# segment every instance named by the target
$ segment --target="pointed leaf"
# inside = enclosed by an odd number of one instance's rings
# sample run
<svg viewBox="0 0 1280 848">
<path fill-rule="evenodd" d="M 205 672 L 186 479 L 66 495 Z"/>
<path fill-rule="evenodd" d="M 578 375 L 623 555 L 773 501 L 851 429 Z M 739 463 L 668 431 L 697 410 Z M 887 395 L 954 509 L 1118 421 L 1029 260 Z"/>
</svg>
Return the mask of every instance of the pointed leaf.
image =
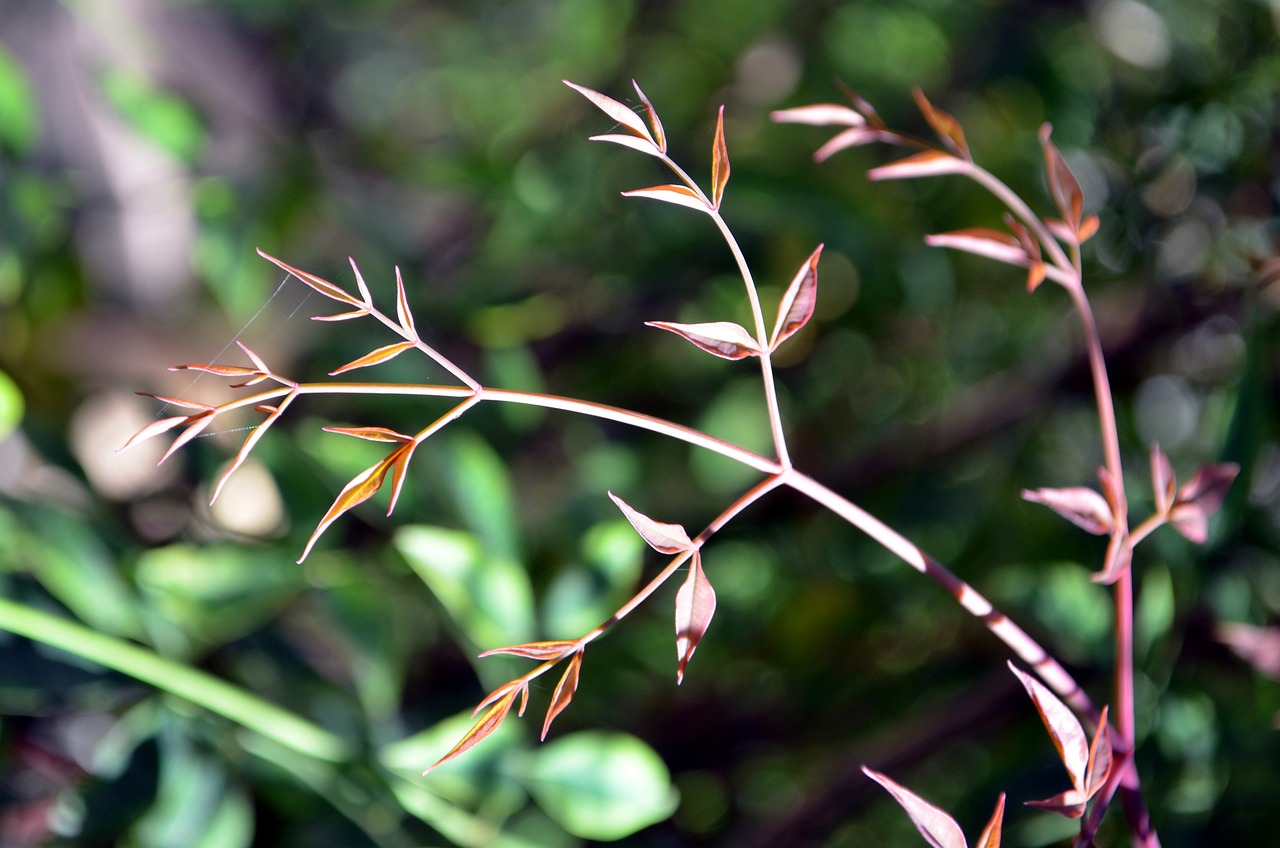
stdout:
<svg viewBox="0 0 1280 848">
<path fill-rule="evenodd" d="M 1088 532 L 1098 535 L 1103 535 L 1109 532 L 1113 524 L 1112 510 L 1106 499 L 1099 493 L 1086 487 L 1069 487 L 1057 489 L 1047 488 L 1032 490 L 1023 490 L 1022 497 L 1027 500 L 1047 506 Z"/>
<path fill-rule="evenodd" d="M 819 148 L 813 155 L 814 160 L 819 163 L 824 162 L 836 153 L 849 148 L 860 146 L 880 141 L 887 141 L 893 138 L 892 134 L 877 128 L 867 127 L 852 127 L 837 134 Z"/>
<path fill-rule="evenodd" d="M 501 654 L 512 655 L 542 661 L 553 660 L 561 657 L 571 649 L 580 644 L 574 640 L 552 640 L 526 643 L 487 650 L 479 654 L 480 658 Z"/>
<path fill-rule="evenodd" d="M 940 150 L 931 150 L 910 156 L 870 170 L 867 175 L 869 179 L 874 180 L 916 178 L 937 175 L 965 173 L 971 169 L 970 164 L 964 160 Z"/>
<path fill-rule="evenodd" d="M 643 539 L 658 552 L 670 555 L 693 549 L 694 545 L 684 528 L 677 524 L 670 524 L 656 521 L 634 509 L 619 497 L 610 492 L 609 496 L 615 503 Z"/>
<path fill-rule="evenodd" d="M 652 156 L 661 156 L 662 152 L 649 140 L 631 135 L 612 133 L 590 136 L 589 140 L 618 144 Z"/>
<path fill-rule="evenodd" d="M 1132 558 L 1132 549 L 1126 529 L 1122 526 L 1116 526 L 1112 531 L 1107 550 L 1104 556 L 1104 563 L 1101 571 L 1091 576 L 1091 581 L 1104 585 L 1111 585 L 1120 577 L 1131 564 Z"/>
<path fill-rule="evenodd" d="M 236 344 L 249 358 L 259 372 L 270 374 L 271 370 L 266 364 L 264 360 L 240 340 L 236 340 Z"/>
<path fill-rule="evenodd" d="M 655 141 L 639 116 L 621 102 L 588 88 L 573 83 L 567 80 L 562 80 L 565 84 L 582 94 L 598 108 L 611 118 L 639 137 L 645 139 L 653 145 Z"/>
<path fill-rule="evenodd" d="M 1085 793 L 1075 789 L 1071 789 L 1046 799 L 1025 802 L 1025 805 L 1057 813 L 1071 819 L 1078 819 L 1084 814 L 1088 799 Z"/>
<path fill-rule="evenodd" d="M 675 621 L 678 660 L 677 683 L 681 683 L 686 667 L 708 627 L 716 608 L 716 595 L 703 570 L 700 553 L 695 551 L 691 560 L 689 575 L 677 594 L 676 600 Z"/>
<path fill-rule="evenodd" d="M 861 771 L 887 790 L 907 813 L 921 834 L 932 848 L 967 848 L 967 843 L 961 829 L 950 815 L 894 781 L 885 775 L 863 766 Z"/>
<path fill-rule="evenodd" d="M 201 411 L 214 411 L 215 407 L 209 404 L 180 398 L 160 395 L 144 392 L 135 392 L 140 396 L 152 398 L 161 402 L 166 405 L 173 406 Z"/>
<path fill-rule="evenodd" d="M 398 453 L 394 451 L 386 457 L 357 475 L 344 487 L 309 538 L 298 561 L 300 563 L 305 559 L 316 542 L 326 529 L 342 514 L 369 499 L 379 490 Z"/>
<path fill-rule="evenodd" d="M 226 483 L 232 475 L 245 461 L 256 444 L 266 433 L 269 428 L 282 414 L 297 395 L 297 391 L 293 390 L 287 395 L 278 407 L 268 407 L 266 419 L 249 433 L 233 460 L 220 477 L 213 490 L 209 501 L 211 505 L 217 500 Z"/>
<path fill-rule="evenodd" d="M 1100 220 L 1097 214 L 1090 214 L 1084 217 L 1077 229 L 1076 236 L 1078 242 L 1082 244 L 1088 240 L 1096 234 L 1100 226 Z"/>
<path fill-rule="evenodd" d="M 842 125 L 850 127 L 861 127 L 867 123 L 864 116 L 850 107 L 837 104 L 821 103 L 773 111 L 770 118 L 776 123 L 789 123 L 821 126 L 832 125 Z"/>
<path fill-rule="evenodd" d="M 950 114 L 933 106 L 920 88 L 916 88 L 914 93 L 917 104 L 923 116 L 947 147 L 965 159 L 971 159 L 962 127 L 958 121 Z"/>
<path fill-rule="evenodd" d="M 514 688 L 493 704 L 452 749 L 422 773 L 425 775 L 473 747 L 493 732 L 506 718 L 513 704 L 518 689 Z"/>
<path fill-rule="evenodd" d="M 1089 749 L 1089 742 L 1078 719 L 1050 690 L 1033 677 L 1021 671 L 1010 662 L 1009 667 L 1024 685 L 1037 709 L 1070 776 L 1074 789 L 1081 790 L 1085 789 Z"/>
<path fill-rule="evenodd" d="M 260 379 L 265 375 L 251 368 L 212 364 L 186 364 L 174 366 L 168 366 L 167 371 L 192 371 L 212 374 L 217 376 L 232 377 L 250 376 Z"/>
<path fill-rule="evenodd" d="M 677 334 L 704 350 L 717 356 L 732 360 L 737 360 L 760 353 L 757 343 L 740 325 L 730 322 L 717 322 L 690 324 L 658 321 L 649 321 L 647 325 Z"/>
<path fill-rule="evenodd" d="M 1083 196 L 1078 182 L 1060 153 L 1050 140 L 1052 126 L 1046 122 L 1040 129 L 1040 141 L 1044 150 L 1046 166 L 1046 175 L 1051 195 L 1062 217 L 1073 230 L 1078 230 L 1083 208 Z"/>
<path fill-rule="evenodd" d="M 633 80 L 633 86 L 643 106 L 652 131 L 654 140 L 659 151 L 665 153 L 667 149 L 667 142 L 663 126 L 654 107 L 635 80 Z"/>
<path fill-rule="evenodd" d="M 1016 265 L 1026 265 L 1030 259 L 1016 238 L 1007 233 L 988 228 L 969 228 L 956 231 L 925 236 L 925 243 L 931 246 L 951 248 L 991 258 L 1004 263 Z"/>
<path fill-rule="evenodd" d="M 136 444 L 168 431 L 189 420 L 189 416 L 173 416 L 154 421 L 145 426 L 131 436 L 116 452 L 121 452 Z"/>
<path fill-rule="evenodd" d="M 312 316 L 310 320 L 324 322 L 338 322 L 363 317 L 369 314 L 369 310 L 365 308 L 331 315 L 320 315 Z"/>
<path fill-rule="evenodd" d="M 991 818 L 980 835 L 977 848 L 1000 848 L 1002 836 L 1002 824 L 1006 798 L 1006 794 L 1001 792 Z"/>
<path fill-rule="evenodd" d="M 711 211 L 712 207 L 696 193 L 687 187 L 671 184 L 621 192 L 623 196 L 648 198 L 683 206 L 705 212 Z"/>
<path fill-rule="evenodd" d="M 780 302 L 778 315 L 769 349 L 773 351 L 786 339 L 803 327 L 810 320 L 816 306 L 817 286 L 817 266 L 824 245 L 819 245 L 801 267 Z"/>
<path fill-rule="evenodd" d="M 158 464 L 163 462 L 207 428 L 216 415 L 215 411 L 211 410 L 206 412 L 196 414 L 188 417 L 189 425 L 174 441 L 161 457 Z"/>
<path fill-rule="evenodd" d="M 360 271 L 353 258 L 349 257 L 349 262 L 352 268 L 361 297 L 365 306 L 372 307 L 373 302 L 371 294 Z"/>
<path fill-rule="evenodd" d="M 1090 745 L 1088 768 L 1084 789 L 1087 797 L 1091 798 L 1102 788 L 1110 773 L 1113 761 L 1113 752 L 1109 737 L 1108 720 L 1109 707 L 1104 706 L 1101 712 L 1096 730 Z"/>
<path fill-rule="evenodd" d="M 1162 515 L 1167 514 L 1173 503 L 1176 490 L 1176 476 L 1171 463 L 1158 444 L 1153 444 L 1150 461 L 1152 482 L 1156 508 L 1158 513 Z"/>
<path fill-rule="evenodd" d="M 397 315 L 400 324 L 409 338 L 416 339 L 417 335 L 413 317 L 407 300 L 407 296 L 400 269 L 397 265 L 395 269 L 397 301 Z"/>
<path fill-rule="evenodd" d="M 1040 285 L 1045 280 L 1047 272 L 1047 267 L 1044 262 L 1037 261 L 1031 265 L 1027 278 L 1026 285 L 1028 293 L 1033 293 Z"/>
<path fill-rule="evenodd" d="M 400 496 L 406 476 L 408 465 L 418 445 L 418 441 L 410 440 L 398 448 L 393 452 L 392 467 L 392 482 L 387 515 L 390 516 L 393 512 Z"/>
<path fill-rule="evenodd" d="M 358 427 L 328 427 L 321 428 L 326 432 L 348 435 L 363 439 L 380 442 L 401 442 L 412 441 L 413 437 L 397 432 L 388 428 L 372 426 Z"/>
<path fill-rule="evenodd" d="M 317 276 L 296 268 L 258 249 L 259 255 L 276 265 L 316 291 L 325 296 L 338 301 L 359 307 L 364 305 L 356 298 L 352 296 L 334 284 Z"/>
<path fill-rule="evenodd" d="M 403 341 L 381 347 L 353 361 L 348 363 L 333 371 L 329 372 L 329 376 L 335 376 L 359 368 L 371 366 L 385 362 L 414 347 L 416 343 L 411 341 Z"/>
<path fill-rule="evenodd" d="M 1232 462 L 1201 467 L 1190 481 L 1179 490 L 1176 500 L 1169 513 L 1170 521 L 1178 532 L 1193 543 L 1204 544 L 1208 535 L 1208 518 L 1219 509 L 1231 484 L 1239 472 L 1239 466 Z"/>
<path fill-rule="evenodd" d="M 724 134 L 724 106 L 720 105 L 713 144 L 712 169 L 712 207 L 718 209 L 721 203 L 725 187 L 730 175 L 730 164 Z"/>
<path fill-rule="evenodd" d="M 545 740 L 552 722 L 569 704 L 577 688 L 581 664 L 583 656 L 583 650 L 579 649 L 570 660 L 567 668 L 556 688 L 549 706 L 541 733 L 540 739 Z"/>
</svg>

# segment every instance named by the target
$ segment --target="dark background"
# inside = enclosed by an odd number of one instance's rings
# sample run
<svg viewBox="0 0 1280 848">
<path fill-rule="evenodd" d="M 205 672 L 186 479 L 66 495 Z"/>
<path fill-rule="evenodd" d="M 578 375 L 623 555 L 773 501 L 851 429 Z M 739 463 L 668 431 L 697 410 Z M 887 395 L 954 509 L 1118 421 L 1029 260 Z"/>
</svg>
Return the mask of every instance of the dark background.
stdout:
<svg viewBox="0 0 1280 848">
<path fill-rule="evenodd" d="M 1109 700 L 1110 596 L 1090 581 L 1104 544 L 1017 496 L 1022 487 L 1090 485 L 1101 457 L 1089 379 L 1067 297 L 1050 284 L 1028 297 L 1018 270 L 923 246 L 924 233 L 998 223 L 1000 209 L 975 186 L 955 179 L 869 184 L 863 173 L 886 153 L 862 148 L 816 166 L 810 157 L 828 131 L 771 124 L 771 109 L 841 99 L 838 78 L 874 102 L 892 125 L 924 131 L 910 94 L 916 84 L 963 122 L 976 158 L 1048 215 L 1036 130 L 1047 120 L 1103 224 L 1085 251 L 1086 280 L 1106 341 L 1136 519 L 1149 509 L 1146 451 L 1158 440 L 1185 481 L 1201 462 L 1238 461 L 1244 470 L 1203 548 L 1162 529 L 1137 552 L 1140 770 L 1164 845 L 1266 845 L 1274 833 L 1280 758 L 1280 648 L 1246 662 L 1222 643 L 1224 621 L 1274 627 L 1280 610 L 1280 465 L 1276 413 L 1278 283 L 1257 268 L 1276 252 L 1280 7 L 1262 0 L 987 0 L 615 2 L 4 0 L 0 23 L 0 593 L 242 685 L 370 751 L 348 770 L 363 796 L 249 743 L 235 725 L 123 676 L 17 637 L 0 637 L 0 845 L 444 845 L 425 817 L 403 807 L 373 763 L 375 750 L 467 709 L 518 664 L 473 660 L 493 629 L 425 586 L 406 557 L 408 524 L 480 552 L 463 580 L 527 581 L 535 603 L 499 592 L 497 629 L 531 638 L 571 638 L 598 621 L 662 564 L 632 541 L 605 492 L 695 532 L 756 478 L 657 436 L 556 413 L 482 406 L 420 449 L 394 517 L 370 503 L 334 524 L 303 567 L 292 563 L 343 482 L 380 454 L 319 428 L 328 422 L 419 430 L 444 408 L 418 400 L 311 399 L 290 409 L 210 511 L 208 489 L 245 434 L 229 424 L 155 468 L 153 446 L 112 452 L 160 409 L 133 391 L 226 398 L 222 381 L 163 370 L 184 361 L 244 364 L 237 337 L 283 373 L 310 380 L 392 338 L 371 321 L 325 326 L 304 319 L 334 310 L 254 254 L 255 246 L 351 289 L 350 255 L 387 309 L 398 265 L 425 338 L 487 384 L 576 396 L 663 416 L 768 452 L 756 367 L 709 358 L 642 321 L 749 320 L 731 258 L 711 223 L 688 210 L 618 196 L 667 179 L 653 159 L 586 139 L 611 123 L 559 80 L 567 78 L 635 105 L 634 77 L 662 115 L 675 159 L 705 180 L 716 107 L 723 102 L 732 172 L 723 208 L 762 286 L 766 315 L 809 251 L 824 241 L 816 318 L 776 359 L 795 463 L 919 542 L 1047 644 L 1101 703 Z M 660 753 L 683 800 L 673 817 L 627 838 L 626 845 L 919 845 L 906 816 L 857 769 L 867 762 L 948 809 L 975 836 L 1000 790 L 1009 792 L 1006 846 L 1065 845 L 1073 826 L 1020 805 L 1068 786 L 1048 739 L 1005 664 L 1008 652 L 948 596 L 855 531 L 796 495 L 774 494 L 720 534 L 705 550 L 720 609 L 681 687 L 674 687 L 670 585 L 587 653 L 579 692 L 550 738 L 591 729 L 630 733 Z M 449 800 L 541 846 L 576 844 L 531 801 L 517 765 L 537 756 L 536 732 L 554 677 L 535 686 L 529 715 L 461 775 Z M 368 379 L 441 382 L 440 369 L 406 355 Z M 1098 844 L 1126 844 L 1116 811 Z"/>
</svg>

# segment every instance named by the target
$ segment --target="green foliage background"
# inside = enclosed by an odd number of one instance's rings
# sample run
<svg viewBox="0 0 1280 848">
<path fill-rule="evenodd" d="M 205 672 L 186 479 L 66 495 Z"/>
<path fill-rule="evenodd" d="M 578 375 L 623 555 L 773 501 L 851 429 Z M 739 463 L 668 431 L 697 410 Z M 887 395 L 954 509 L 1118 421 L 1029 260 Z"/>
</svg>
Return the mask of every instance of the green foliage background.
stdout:
<svg viewBox="0 0 1280 848">
<path fill-rule="evenodd" d="M 1088 581 L 1102 546 L 1017 495 L 1022 487 L 1088 484 L 1100 459 L 1086 369 L 1065 299 L 1049 285 L 1030 298 L 1014 270 L 923 247 L 924 233 L 998 222 L 992 202 L 956 180 L 870 185 L 862 174 L 884 154 L 862 149 L 813 165 L 824 131 L 770 124 L 770 109 L 840 98 L 837 77 L 872 100 L 892 124 L 921 127 L 909 92 L 916 84 L 963 122 L 978 160 L 1045 209 L 1036 130 L 1049 120 L 1103 226 L 1086 250 L 1087 279 L 1108 343 L 1132 492 L 1145 492 L 1145 451 L 1158 439 L 1185 480 L 1200 462 L 1235 460 L 1245 469 L 1203 549 L 1164 531 L 1139 552 L 1140 767 L 1165 846 L 1265 844 L 1276 823 L 1280 665 L 1248 665 L 1217 638 L 1223 621 L 1274 626 L 1280 616 L 1280 451 L 1277 444 L 1277 284 L 1254 270 L 1276 252 L 1280 6 L 1265 0 L 1030 0 L 374 2 L 6 0 L 0 8 L 0 570 L 0 743 L 0 845 L 567 845 L 622 836 L 628 845 L 918 845 L 906 817 L 856 770 L 865 761 L 947 808 L 975 834 L 999 791 L 1011 793 L 1007 846 L 1063 844 L 1071 829 L 1019 804 L 1066 788 L 1051 747 L 994 639 L 933 586 L 808 501 L 776 495 L 720 535 L 705 553 L 721 606 L 681 688 L 676 689 L 668 591 L 588 650 L 578 695 L 542 747 L 533 740 L 548 689 L 535 690 L 532 712 L 429 781 L 416 776 L 457 737 L 461 714 L 520 665 L 474 654 L 507 641 L 575 636 L 601 620 L 656 567 L 604 494 L 611 489 L 656 518 L 698 528 L 752 480 L 740 470 L 648 435 L 556 414 L 482 407 L 420 450 L 394 518 L 371 505 L 335 524 L 305 567 L 292 564 L 335 492 L 374 455 L 318 428 L 325 422 L 418 428 L 440 411 L 417 402 L 320 401 L 295 408 L 262 443 L 224 513 L 206 508 L 209 485 L 244 433 L 203 438 L 153 472 L 154 454 L 111 452 L 158 411 L 132 391 L 219 396 L 220 384 L 162 370 L 169 363 L 238 360 L 237 337 L 283 372 L 311 380 L 387 340 L 371 326 L 311 324 L 326 307 L 254 255 L 255 246 L 348 286 L 350 255 L 386 304 L 399 266 L 425 336 L 488 384 L 578 396 L 690 423 L 752 448 L 768 446 L 755 369 L 702 356 L 643 320 L 742 320 L 741 284 L 715 231 L 687 210 L 626 200 L 618 192 L 663 180 L 650 159 L 585 139 L 610 128 L 561 78 L 627 99 L 635 77 L 661 113 L 678 162 L 706 174 L 716 105 L 724 102 L 732 173 L 724 209 L 772 303 L 817 242 L 825 242 L 816 319 L 779 354 L 779 377 L 796 463 L 918 541 L 1059 653 L 1099 699 L 1107 698 L 1110 615 L 1106 592 Z M 431 367 L 404 357 L 383 368 L 385 380 L 441 380 Z M 1126 841 L 1112 820 L 1104 844 Z"/>
</svg>

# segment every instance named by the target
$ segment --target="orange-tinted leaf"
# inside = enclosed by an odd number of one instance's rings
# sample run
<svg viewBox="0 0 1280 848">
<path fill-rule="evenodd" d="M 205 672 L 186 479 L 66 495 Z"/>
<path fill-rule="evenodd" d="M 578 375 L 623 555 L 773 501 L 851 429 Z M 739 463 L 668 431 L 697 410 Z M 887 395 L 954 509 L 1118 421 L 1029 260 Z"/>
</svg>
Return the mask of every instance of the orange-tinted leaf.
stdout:
<svg viewBox="0 0 1280 848">
<path fill-rule="evenodd" d="M 386 457 L 357 475 L 344 487 L 309 538 L 298 562 L 302 562 L 307 556 L 317 540 L 330 525 L 345 512 L 373 497 L 384 481 L 387 473 L 395 461 L 398 451 L 394 451 Z"/>
<path fill-rule="evenodd" d="M 415 323 L 407 300 L 407 296 L 400 269 L 397 265 L 395 269 L 396 283 L 396 291 L 397 315 L 400 324 L 410 338 L 417 338 Z"/>
<path fill-rule="evenodd" d="M 716 609 L 716 595 L 703 570 L 700 553 L 695 551 L 690 562 L 690 570 L 685 582 L 676 595 L 675 626 L 678 658 L 677 683 L 681 683 L 686 667 L 708 627 Z"/>
<path fill-rule="evenodd" d="M 258 441 L 262 438 L 273 423 L 281 416 L 283 412 L 297 395 L 296 390 L 290 392 L 284 399 L 278 407 L 269 407 L 268 412 L 268 417 L 259 425 L 251 430 L 231 463 L 220 477 L 211 494 L 210 504 L 215 502 L 226 483 L 234 472 L 240 467 Z"/>
<path fill-rule="evenodd" d="M 971 166 L 968 162 L 953 155 L 939 150 L 929 150 L 870 170 L 866 176 L 873 180 L 916 178 L 938 175 L 963 173 L 969 170 Z"/>
<path fill-rule="evenodd" d="M 1109 707 L 1104 706 L 1101 712 L 1096 730 L 1090 746 L 1088 767 L 1084 788 L 1087 797 L 1091 798 L 1102 788 L 1110 773 L 1113 761 L 1113 752 L 1109 737 L 1108 720 Z"/>
<path fill-rule="evenodd" d="M 1044 123 L 1040 131 L 1040 141 L 1044 150 L 1046 166 L 1046 175 L 1051 195 L 1062 217 L 1074 230 L 1078 230 L 1083 210 L 1083 196 L 1078 182 L 1060 153 L 1050 140 L 1052 129 L 1050 124 Z"/>
<path fill-rule="evenodd" d="M 917 104 L 923 116 L 947 147 L 964 159 L 971 159 L 962 127 L 958 121 L 950 114 L 933 106 L 921 89 L 917 88 L 914 93 Z"/>
<path fill-rule="evenodd" d="M 1010 662 L 1009 667 L 1021 681 L 1031 697 L 1070 777 L 1074 788 L 1081 791 L 1085 789 L 1089 754 L 1089 742 L 1080 723 L 1073 713 L 1046 687 L 1033 677 L 1021 671 Z"/>
<path fill-rule="evenodd" d="M 730 173 L 730 164 L 724 134 L 724 106 L 720 105 L 713 144 L 712 171 L 712 193 L 711 200 L 713 208 L 719 208 Z"/>
<path fill-rule="evenodd" d="M 348 435 L 363 439 L 380 442 L 401 442 L 412 441 L 412 437 L 395 431 L 388 428 L 372 426 L 362 427 L 327 427 L 321 428 L 326 432 Z"/>
<path fill-rule="evenodd" d="M 621 102 L 588 88 L 563 80 L 564 83 L 584 96 L 608 116 L 631 132 L 653 144 L 654 139 L 639 116 Z"/>
<path fill-rule="evenodd" d="M 1078 242 L 1082 244 L 1088 240 L 1096 234 L 1100 225 L 1100 218 L 1095 214 L 1089 214 L 1083 218 L 1077 230 L 1076 236 Z"/>
<path fill-rule="evenodd" d="M 841 125 L 851 127 L 862 127 L 867 123 L 865 117 L 855 110 L 847 106 L 836 104 L 824 103 L 773 111 L 770 118 L 775 122 L 822 126 L 831 125 Z"/>
<path fill-rule="evenodd" d="M 1173 503 L 1176 490 L 1176 478 L 1174 470 L 1167 457 L 1156 443 L 1152 448 L 1150 460 L 1152 482 L 1156 509 L 1159 514 L 1167 514 Z"/>
<path fill-rule="evenodd" d="M 628 520 L 645 541 L 658 552 L 669 555 L 691 550 L 694 546 L 685 529 L 681 525 L 664 523 L 654 520 L 634 509 L 619 497 L 610 492 L 609 496 L 620 509 Z"/>
<path fill-rule="evenodd" d="M 352 296 L 334 284 L 317 276 L 296 268 L 258 249 L 259 255 L 281 268 L 321 294 L 332 299 L 358 307 L 364 305 L 356 298 Z"/>
<path fill-rule="evenodd" d="M 667 143 L 664 129 L 655 109 L 636 81 L 632 80 L 633 86 L 645 110 L 657 149 L 664 154 L 667 148 Z"/>
<path fill-rule="evenodd" d="M 501 654 L 513 655 L 531 659 L 543 661 L 557 659 L 580 643 L 573 640 L 553 640 L 526 643 L 487 650 L 477 656 L 482 657 Z"/>
<path fill-rule="evenodd" d="M 711 212 L 711 207 L 695 192 L 684 186 L 669 184 L 622 192 L 623 196 L 648 198 L 691 208 L 704 212 Z"/>
<path fill-rule="evenodd" d="M 261 372 L 251 368 L 224 365 L 195 363 L 166 367 L 170 371 L 192 371 L 212 374 L 218 376 L 230 377 L 253 376 L 260 379 L 265 376 Z"/>
<path fill-rule="evenodd" d="M 730 322 L 716 322 L 692 324 L 683 324 L 671 322 L 651 321 L 647 325 L 677 334 L 704 350 L 717 356 L 732 360 L 737 360 L 760 353 L 757 343 L 740 325 Z"/>
<path fill-rule="evenodd" d="M 403 341 L 381 347 L 329 373 L 332 377 L 359 368 L 371 366 L 385 362 L 414 347 L 416 342 L 408 341 Z"/>
<path fill-rule="evenodd" d="M 362 308 L 357 310 L 330 315 L 322 315 L 312 316 L 311 320 L 323 322 L 338 322 L 363 317 L 369 314 L 369 309 Z"/>
<path fill-rule="evenodd" d="M 781 300 L 769 351 L 775 350 L 782 342 L 807 324 L 815 310 L 817 291 L 817 266 L 824 245 L 819 245 L 801 267 Z"/>
<path fill-rule="evenodd" d="M 1002 792 L 999 797 L 991 818 L 979 837 L 978 848 L 1000 848 L 1002 836 L 1002 823 L 1006 797 Z"/>
<path fill-rule="evenodd" d="M 661 152 L 653 143 L 646 139 L 631 135 L 611 133 L 591 136 L 589 140 L 618 144 L 652 156 L 661 156 Z"/>
<path fill-rule="evenodd" d="M 519 689 L 514 688 L 494 703 L 451 750 L 438 760 L 423 773 L 424 775 L 473 747 L 493 732 L 506 718 L 514 702 L 515 697 Z"/>
<path fill-rule="evenodd" d="M 247 356 L 259 371 L 265 373 L 271 373 L 271 369 L 266 365 L 264 360 L 246 345 L 237 339 L 236 343 Z"/>
<path fill-rule="evenodd" d="M 564 673 L 555 690 L 546 715 L 540 738 L 544 741 L 552 722 L 569 704 L 577 688 L 581 664 L 583 656 L 583 650 L 579 649 L 570 660 Z"/>
<path fill-rule="evenodd" d="M 144 392 L 135 392 L 140 396 L 149 397 L 162 402 L 166 405 L 202 411 L 213 411 L 215 407 L 209 404 L 180 398 L 160 395 Z"/>
<path fill-rule="evenodd" d="M 1047 271 L 1047 267 L 1043 261 L 1036 261 L 1031 265 L 1026 282 L 1027 291 L 1030 293 L 1034 292 L 1046 278 Z"/>
<path fill-rule="evenodd" d="M 522 705 L 517 715 L 523 715 L 528 695 L 528 680 L 522 677 L 507 682 L 488 693 L 473 710 L 471 714 L 473 717 L 479 714 L 489 705 L 496 702 L 509 695 L 522 694 Z"/>
<path fill-rule="evenodd" d="M 988 228 L 969 228 L 956 231 L 926 236 L 925 241 L 927 245 L 960 250 L 1015 265 L 1026 265 L 1028 261 L 1026 252 L 1015 237 L 1007 233 Z"/>
<path fill-rule="evenodd" d="M 1097 492 L 1086 487 L 1068 487 L 1066 488 L 1045 488 L 1034 490 L 1023 490 L 1022 497 L 1027 500 L 1047 506 L 1088 532 L 1098 535 L 1109 533 L 1113 525 L 1112 509 L 1105 498 Z"/>
<path fill-rule="evenodd" d="M 959 826 L 950 815 L 884 775 L 863 765 L 862 772 L 885 788 L 908 814 L 920 833 L 933 848 L 967 848 L 967 842 Z"/>
</svg>

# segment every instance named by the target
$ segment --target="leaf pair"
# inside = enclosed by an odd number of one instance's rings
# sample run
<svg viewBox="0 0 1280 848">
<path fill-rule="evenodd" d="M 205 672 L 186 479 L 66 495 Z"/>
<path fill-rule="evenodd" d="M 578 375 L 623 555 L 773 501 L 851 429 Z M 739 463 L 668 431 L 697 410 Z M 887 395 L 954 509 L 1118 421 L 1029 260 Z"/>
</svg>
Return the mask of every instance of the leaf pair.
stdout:
<svg viewBox="0 0 1280 848">
<path fill-rule="evenodd" d="M 1049 269 L 1043 259 L 1040 241 L 1029 231 L 1027 227 L 1011 215 L 1006 214 L 1004 218 L 1009 232 L 981 227 L 928 235 L 924 241 L 931 246 L 950 248 L 990 258 L 1005 264 L 1029 268 L 1026 283 L 1028 292 L 1034 292 L 1046 278 Z"/>
<path fill-rule="evenodd" d="M 1207 540 L 1208 518 L 1220 508 L 1232 483 L 1239 473 L 1239 465 L 1232 462 L 1201 466 L 1190 481 L 1179 489 L 1171 464 L 1157 444 L 1151 453 L 1151 471 L 1157 514 L 1164 517 L 1183 536 L 1194 543 L 1202 544 Z"/>
</svg>

